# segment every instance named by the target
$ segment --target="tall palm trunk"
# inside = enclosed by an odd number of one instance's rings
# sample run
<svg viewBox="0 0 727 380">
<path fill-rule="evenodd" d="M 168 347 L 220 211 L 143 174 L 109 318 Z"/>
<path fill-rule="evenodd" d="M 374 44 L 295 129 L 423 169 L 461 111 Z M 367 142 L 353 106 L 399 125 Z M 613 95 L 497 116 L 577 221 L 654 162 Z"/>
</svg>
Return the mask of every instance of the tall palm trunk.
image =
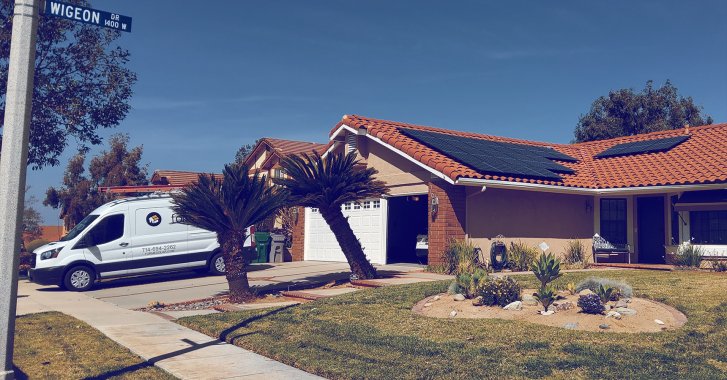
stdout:
<svg viewBox="0 0 727 380">
<path fill-rule="evenodd" d="M 366 257 L 361 246 L 360 242 L 356 237 L 347 219 L 343 214 L 340 207 L 332 207 L 324 209 L 320 209 L 322 216 L 331 229 L 337 240 L 350 266 L 352 273 L 359 279 L 371 279 L 377 277 L 376 270 Z"/>
<path fill-rule="evenodd" d="M 236 303 L 249 301 L 254 298 L 254 294 L 250 291 L 247 273 L 247 263 L 243 255 L 243 247 L 246 236 L 245 231 L 231 231 L 218 234 L 219 242 L 222 248 L 225 265 L 226 277 L 229 288 L 229 300 Z"/>
</svg>

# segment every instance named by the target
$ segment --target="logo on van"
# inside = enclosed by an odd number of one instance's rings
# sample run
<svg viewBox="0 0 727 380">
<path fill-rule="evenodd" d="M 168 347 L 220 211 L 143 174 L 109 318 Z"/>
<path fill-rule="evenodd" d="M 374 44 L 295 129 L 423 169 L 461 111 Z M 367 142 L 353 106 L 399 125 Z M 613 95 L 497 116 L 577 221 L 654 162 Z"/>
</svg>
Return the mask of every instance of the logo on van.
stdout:
<svg viewBox="0 0 727 380">
<path fill-rule="evenodd" d="M 150 212 L 146 217 L 146 221 L 150 226 L 155 227 L 161 224 L 162 219 L 160 214 L 156 212 Z"/>
</svg>

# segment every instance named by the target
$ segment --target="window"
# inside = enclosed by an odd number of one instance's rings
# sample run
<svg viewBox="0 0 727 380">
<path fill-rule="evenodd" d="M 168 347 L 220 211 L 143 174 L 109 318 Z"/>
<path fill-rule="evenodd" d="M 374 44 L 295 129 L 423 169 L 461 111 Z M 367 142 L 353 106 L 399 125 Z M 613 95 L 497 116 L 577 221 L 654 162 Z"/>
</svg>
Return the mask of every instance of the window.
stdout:
<svg viewBox="0 0 727 380">
<path fill-rule="evenodd" d="M 627 214 L 626 199 L 601 199 L 600 204 L 600 231 L 602 237 L 611 243 L 616 244 L 627 244 Z"/>
<path fill-rule="evenodd" d="M 284 169 L 278 168 L 279 169 L 274 169 L 273 176 L 277 179 L 282 179 L 284 178 L 286 174 Z"/>
<path fill-rule="evenodd" d="M 381 202 L 380 204 L 380 200 L 375 200 L 371 203 L 373 203 L 373 208 L 376 209 L 380 208 Z"/>
<path fill-rule="evenodd" d="M 361 208 L 361 204 L 357 202 L 354 202 L 353 206 L 354 210 L 362 209 Z"/>
<path fill-rule="evenodd" d="M 318 212 L 318 208 L 311 208 L 311 212 L 313 213 L 317 213 Z"/>
<path fill-rule="evenodd" d="M 90 230 L 86 236 L 86 246 L 96 246 L 111 242 L 122 237 L 124 233 L 124 215 L 122 214 L 108 216 L 103 219 L 95 226 Z"/>
<path fill-rule="evenodd" d="M 718 210 L 714 211 L 690 211 L 690 229 L 692 238 L 694 244 L 727 244 L 727 210 Z"/>
<path fill-rule="evenodd" d="M 366 209 L 370 209 L 371 207 L 371 201 L 366 201 L 364 202 L 363 203 L 363 208 Z"/>
</svg>

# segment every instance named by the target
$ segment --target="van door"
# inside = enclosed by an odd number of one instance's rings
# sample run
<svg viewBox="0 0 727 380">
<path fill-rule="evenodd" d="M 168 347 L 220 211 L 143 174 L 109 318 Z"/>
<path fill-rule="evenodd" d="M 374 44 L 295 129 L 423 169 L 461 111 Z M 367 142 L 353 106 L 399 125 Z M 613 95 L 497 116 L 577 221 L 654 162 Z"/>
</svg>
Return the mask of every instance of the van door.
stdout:
<svg viewBox="0 0 727 380">
<path fill-rule="evenodd" d="M 188 256 L 187 226 L 174 219 L 172 210 L 168 207 L 154 207 L 152 208 L 142 208 L 134 210 L 134 234 L 132 238 L 132 252 L 133 258 L 129 273 L 138 273 L 179 268 L 194 266 L 195 259 Z"/>
<path fill-rule="evenodd" d="M 88 260 L 94 263 L 100 277 L 126 274 L 131 255 L 129 222 L 123 213 L 104 216 L 84 235 L 74 247 L 74 249 L 80 248 L 84 248 L 84 254 Z"/>
</svg>

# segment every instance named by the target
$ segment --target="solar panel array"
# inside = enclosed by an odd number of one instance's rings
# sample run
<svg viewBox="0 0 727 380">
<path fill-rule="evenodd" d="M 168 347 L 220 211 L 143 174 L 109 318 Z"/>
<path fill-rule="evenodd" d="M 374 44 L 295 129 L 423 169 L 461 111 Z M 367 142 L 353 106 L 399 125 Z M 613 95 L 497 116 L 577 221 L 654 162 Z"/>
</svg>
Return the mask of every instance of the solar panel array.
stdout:
<svg viewBox="0 0 727 380">
<path fill-rule="evenodd" d="M 687 140 L 689 138 L 688 134 L 683 136 L 679 136 L 652 140 L 640 141 L 628 143 L 618 144 L 601 152 L 594 157 L 596 158 L 602 158 L 627 155 L 667 151 Z"/>
<path fill-rule="evenodd" d="M 558 181 L 562 179 L 557 173 L 574 173 L 574 170 L 554 162 L 551 160 L 556 160 L 576 163 L 577 159 L 547 147 L 502 142 L 457 136 L 433 132 L 410 129 L 400 128 L 402 133 L 435 150 L 483 174 L 488 174 L 554 180 Z"/>
</svg>

